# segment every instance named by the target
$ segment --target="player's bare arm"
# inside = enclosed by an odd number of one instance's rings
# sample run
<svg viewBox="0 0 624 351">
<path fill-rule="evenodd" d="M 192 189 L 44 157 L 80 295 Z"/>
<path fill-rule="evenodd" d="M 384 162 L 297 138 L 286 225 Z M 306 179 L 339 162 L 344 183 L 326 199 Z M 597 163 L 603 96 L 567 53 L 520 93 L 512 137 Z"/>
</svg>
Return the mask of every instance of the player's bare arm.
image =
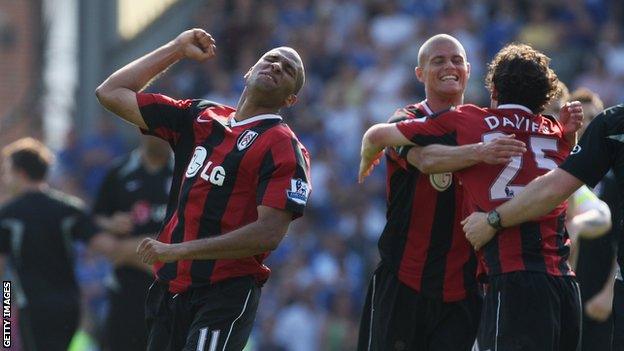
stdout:
<svg viewBox="0 0 624 351">
<path fill-rule="evenodd" d="M 415 145 L 405 137 L 398 129 L 394 123 L 380 123 L 369 128 L 363 136 L 361 150 L 361 159 L 358 178 L 358 182 L 362 183 L 365 177 L 369 176 L 375 165 L 379 164 L 379 160 L 382 154 L 383 149 L 388 146 Z"/>
<path fill-rule="evenodd" d="M 500 216 L 502 227 L 511 227 L 537 218 L 551 211 L 559 204 L 564 201 L 577 189 L 584 183 L 559 167 L 532 181 L 522 192 L 496 209 Z M 488 224 L 486 214 L 482 212 L 475 212 L 462 221 L 463 228 L 467 238 L 477 251 L 494 237 L 496 230 Z"/>
<path fill-rule="evenodd" d="M 167 244 L 148 238 L 143 240 L 137 249 L 137 253 L 145 263 L 151 264 L 155 262 L 172 262 L 184 259 L 229 259 L 249 257 L 274 250 L 286 234 L 292 218 L 292 213 L 288 211 L 264 206 L 258 206 L 258 220 L 224 235 L 174 244 Z"/>
<path fill-rule="evenodd" d="M 489 164 L 504 164 L 509 163 L 514 156 L 520 156 L 527 150 L 524 142 L 515 139 L 515 135 L 508 135 L 495 139 L 489 142 L 464 145 L 460 146 L 434 145 L 430 145 L 425 147 L 414 147 L 408 152 L 407 159 L 409 163 L 416 167 L 422 172 L 427 174 L 457 171 L 482 162 Z"/>
<path fill-rule="evenodd" d="M 145 88 L 151 80 L 181 59 L 186 58 L 202 61 L 212 58 L 215 54 L 216 46 L 213 37 L 203 30 L 195 28 L 181 33 L 175 39 L 146 55 L 128 64 L 111 75 L 96 90 L 96 95 L 100 103 L 107 109 L 134 125 L 146 129 L 147 125 L 141 116 L 135 94 Z"/>
</svg>

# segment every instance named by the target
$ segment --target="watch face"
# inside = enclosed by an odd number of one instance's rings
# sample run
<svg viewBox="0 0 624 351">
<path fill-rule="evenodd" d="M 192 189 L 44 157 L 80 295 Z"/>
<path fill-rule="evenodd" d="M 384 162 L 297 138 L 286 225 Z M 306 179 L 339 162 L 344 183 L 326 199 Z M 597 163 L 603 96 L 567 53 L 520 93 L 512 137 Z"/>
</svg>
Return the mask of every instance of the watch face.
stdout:
<svg viewBox="0 0 624 351">
<path fill-rule="evenodd" d="M 500 226 L 500 219 L 498 213 L 494 211 L 490 211 L 488 214 L 487 219 L 488 223 L 496 228 L 499 228 Z"/>
</svg>

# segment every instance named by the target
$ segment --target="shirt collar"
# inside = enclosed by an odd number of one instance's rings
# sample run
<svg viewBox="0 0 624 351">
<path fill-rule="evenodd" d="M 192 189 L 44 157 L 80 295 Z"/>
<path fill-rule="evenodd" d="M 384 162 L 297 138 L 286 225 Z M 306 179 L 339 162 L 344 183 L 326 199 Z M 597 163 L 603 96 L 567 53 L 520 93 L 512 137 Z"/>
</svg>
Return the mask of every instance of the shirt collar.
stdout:
<svg viewBox="0 0 624 351">
<path fill-rule="evenodd" d="M 232 127 L 236 127 L 259 121 L 261 120 L 270 119 L 277 119 L 282 120 L 282 117 L 276 114 L 262 114 L 240 121 L 236 121 L 234 117 L 230 118 L 228 121 L 229 126 Z"/>
<path fill-rule="evenodd" d="M 429 115 L 433 115 L 434 113 L 429 106 L 426 99 L 420 102 L 421 105 L 425 110 L 428 116 Z"/>
<path fill-rule="evenodd" d="M 533 113 L 528 107 L 518 104 L 504 104 L 497 106 L 497 109 L 519 109 L 525 111 L 525 112 L 533 114 Z"/>
</svg>

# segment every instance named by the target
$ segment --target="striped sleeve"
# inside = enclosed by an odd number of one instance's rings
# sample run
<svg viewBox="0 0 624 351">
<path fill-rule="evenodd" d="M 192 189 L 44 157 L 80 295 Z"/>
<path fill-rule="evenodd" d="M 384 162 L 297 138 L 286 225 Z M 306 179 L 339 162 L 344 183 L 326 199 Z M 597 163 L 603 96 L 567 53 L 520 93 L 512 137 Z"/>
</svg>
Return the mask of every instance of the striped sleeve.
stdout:
<svg viewBox="0 0 624 351">
<path fill-rule="evenodd" d="M 136 96 L 140 112 L 148 128 L 147 130 L 141 130 L 142 134 L 152 135 L 163 139 L 172 145 L 176 145 L 181 135 L 188 130 L 192 130 L 194 117 L 192 108 L 193 100 L 177 100 L 161 94 L 137 93 Z"/>
<path fill-rule="evenodd" d="M 413 168 L 406 159 L 410 149 L 414 146 L 410 145 L 402 145 L 404 146 L 388 147 L 385 149 L 385 153 L 388 158 L 396 163 L 400 168 L 406 169 Z M 415 114 L 410 111 L 406 108 L 400 108 L 389 118 L 388 123 L 397 123 L 411 119 L 416 118 Z"/>
<path fill-rule="evenodd" d="M 279 209 L 283 209 L 293 213 L 293 219 L 302 216 L 311 191 L 311 185 L 309 177 L 310 171 L 310 160 L 306 149 L 295 139 L 291 138 L 276 143 L 268 150 L 263 158 L 260 168 L 257 195 L 257 204 Z"/>
<path fill-rule="evenodd" d="M 457 145 L 456 134 L 456 124 L 452 121 L 457 120 L 456 112 L 450 111 L 439 115 L 435 115 L 427 117 L 410 119 L 405 121 L 398 122 L 396 125 L 399 131 L 408 139 L 417 145 L 424 146 L 434 144 Z"/>
</svg>

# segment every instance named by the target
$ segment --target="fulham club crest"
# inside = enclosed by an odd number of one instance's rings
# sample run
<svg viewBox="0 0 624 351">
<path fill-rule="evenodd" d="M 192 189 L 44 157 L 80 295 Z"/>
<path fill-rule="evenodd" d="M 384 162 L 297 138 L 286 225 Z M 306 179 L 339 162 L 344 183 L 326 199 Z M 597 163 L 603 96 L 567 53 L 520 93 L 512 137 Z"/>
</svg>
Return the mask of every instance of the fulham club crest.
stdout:
<svg viewBox="0 0 624 351">
<path fill-rule="evenodd" d="M 444 191 L 450 187 L 452 183 L 453 179 L 453 177 L 452 173 L 448 172 L 447 173 L 431 174 L 430 177 L 430 182 L 434 189 L 435 189 L 440 192 Z"/>
<path fill-rule="evenodd" d="M 239 151 L 241 151 L 247 148 L 254 142 L 258 135 L 258 133 L 254 131 L 250 130 L 245 130 L 238 138 L 237 143 L 237 147 Z"/>
</svg>

